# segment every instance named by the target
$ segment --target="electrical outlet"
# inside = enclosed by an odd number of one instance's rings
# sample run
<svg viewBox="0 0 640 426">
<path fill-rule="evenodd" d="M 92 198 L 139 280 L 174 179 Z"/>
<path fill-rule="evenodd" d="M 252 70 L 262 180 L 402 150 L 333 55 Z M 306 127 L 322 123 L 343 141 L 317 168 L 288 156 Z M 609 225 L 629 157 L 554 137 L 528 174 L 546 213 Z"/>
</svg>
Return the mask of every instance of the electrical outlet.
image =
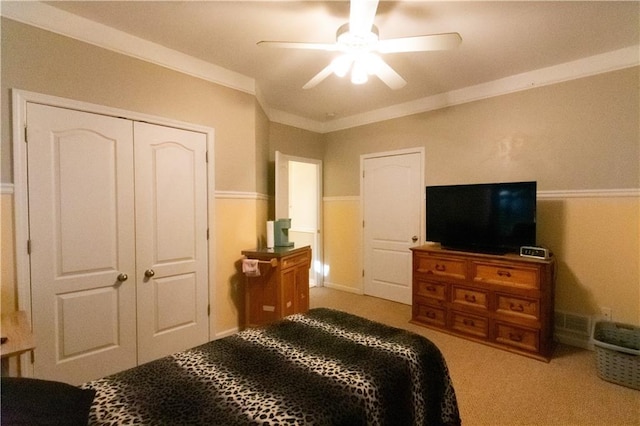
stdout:
<svg viewBox="0 0 640 426">
<path fill-rule="evenodd" d="M 605 320 L 608 321 L 612 321 L 612 312 L 611 308 L 606 307 L 602 307 L 601 310 L 602 315 Z"/>
</svg>

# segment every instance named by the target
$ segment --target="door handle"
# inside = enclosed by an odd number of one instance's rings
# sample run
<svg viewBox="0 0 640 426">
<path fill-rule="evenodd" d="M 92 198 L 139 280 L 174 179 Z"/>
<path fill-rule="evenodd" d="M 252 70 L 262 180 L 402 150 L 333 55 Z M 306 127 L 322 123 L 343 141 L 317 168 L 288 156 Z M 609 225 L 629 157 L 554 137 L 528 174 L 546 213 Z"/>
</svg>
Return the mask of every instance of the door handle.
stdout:
<svg viewBox="0 0 640 426">
<path fill-rule="evenodd" d="M 153 269 L 149 269 L 145 271 L 145 277 L 150 278 L 154 276 L 155 275 L 155 271 Z"/>
<path fill-rule="evenodd" d="M 418 236 L 414 235 L 412 238 L 412 240 L 414 243 L 418 241 Z"/>
<path fill-rule="evenodd" d="M 117 279 L 119 282 L 123 282 L 127 280 L 128 279 L 128 275 L 124 273 L 120 273 L 117 277 Z"/>
</svg>

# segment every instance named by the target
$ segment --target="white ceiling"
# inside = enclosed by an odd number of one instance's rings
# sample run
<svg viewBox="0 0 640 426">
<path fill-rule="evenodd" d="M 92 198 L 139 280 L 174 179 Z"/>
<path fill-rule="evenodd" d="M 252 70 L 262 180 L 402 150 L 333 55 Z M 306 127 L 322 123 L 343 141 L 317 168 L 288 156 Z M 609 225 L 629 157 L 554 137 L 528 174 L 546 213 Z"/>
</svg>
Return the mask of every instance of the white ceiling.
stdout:
<svg viewBox="0 0 640 426">
<path fill-rule="evenodd" d="M 76 15 L 234 72 L 255 82 L 255 91 L 268 115 L 283 118 L 275 121 L 306 122 L 311 127 L 331 129 L 331 122 L 345 122 L 351 117 L 366 117 L 370 121 L 387 117 L 403 104 L 425 109 L 429 103 L 447 103 L 449 98 L 474 99 L 474 94 L 461 95 L 465 91 L 511 81 L 518 89 L 534 84 L 542 70 L 551 70 L 543 80 L 560 80 L 638 64 L 638 47 L 640 43 L 640 1 L 579 1 L 508 2 L 502 1 L 424 1 L 380 2 L 375 21 L 382 39 L 458 31 L 463 40 L 458 49 L 451 51 L 388 54 L 383 57 L 408 83 L 403 89 L 391 90 L 374 76 L 363 86 L 352 85 L 348 79 L 331 76 L 312 89 L 304 90 L 302 86 L 329 63 L 335 53 L 328 52 L 258 47 L 256 42 L 263 40 L 333 43 L 338 26 L 348 22 L 349 2 L 341 1 L 57 1 L 46 4 Z M 532 80 L 514 83 L 518 75 Z M 37 12 L 41 14 L 53 9 L 48 7 Z"/>
</svg>

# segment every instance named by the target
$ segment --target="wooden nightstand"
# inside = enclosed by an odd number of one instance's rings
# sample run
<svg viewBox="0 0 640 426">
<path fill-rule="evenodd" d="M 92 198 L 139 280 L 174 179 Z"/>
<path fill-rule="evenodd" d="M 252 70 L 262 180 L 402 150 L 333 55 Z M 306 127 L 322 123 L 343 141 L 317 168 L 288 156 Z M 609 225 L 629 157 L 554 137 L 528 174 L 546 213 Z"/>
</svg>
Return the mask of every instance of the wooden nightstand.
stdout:
<svg viewBox="0 0 640 426">
<path fill-rule="evenodd" d="M 11 313 L 2 315 L 1 320 L 1 334 L 4 339 L 6 336 L 6 341 L 0 345 L 0 350 L 2 362 L 2 376 L 8 372 L 8 358 L 18 356 L 26 352 L 31 351 L 35 348 L 35 340 L 25 311 L 16 311 Z"/>
<path fill-rule="evenodd" d="M 247 277 L 245 292 L 245 326 L 252 327 L 264 325 L 282 318 L 288 315 L 307 312 L 309 308 L 309 270 L 311 262 L 311 250 L 308 245 L 300 248 L 286 247 L 278 247 L 274 249 L 252 250 L 245 250 L 241 253 L 250 259 L 256 259 L 262 262 L 260 266 L 260 276 L 254 277 Z"/>
</svg>

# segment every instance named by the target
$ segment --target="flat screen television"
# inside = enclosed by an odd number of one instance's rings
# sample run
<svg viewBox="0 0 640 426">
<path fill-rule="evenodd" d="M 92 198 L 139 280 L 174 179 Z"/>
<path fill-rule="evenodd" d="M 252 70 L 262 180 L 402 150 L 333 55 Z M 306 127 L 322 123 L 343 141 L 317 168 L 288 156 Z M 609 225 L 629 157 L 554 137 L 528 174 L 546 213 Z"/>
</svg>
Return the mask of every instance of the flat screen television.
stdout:
<svg viewBox="0 0 640 426">
<path fill-rule="evenodd" d="M 536 246 L 536 200 L 537 182 L 519 182 L 432 186 L 426 186 L 426 240 L 438 242 L 445 248 L 486 253 L 504 254 L 511 252 L 518 252 L 521 246 Z"/>
</svg>

